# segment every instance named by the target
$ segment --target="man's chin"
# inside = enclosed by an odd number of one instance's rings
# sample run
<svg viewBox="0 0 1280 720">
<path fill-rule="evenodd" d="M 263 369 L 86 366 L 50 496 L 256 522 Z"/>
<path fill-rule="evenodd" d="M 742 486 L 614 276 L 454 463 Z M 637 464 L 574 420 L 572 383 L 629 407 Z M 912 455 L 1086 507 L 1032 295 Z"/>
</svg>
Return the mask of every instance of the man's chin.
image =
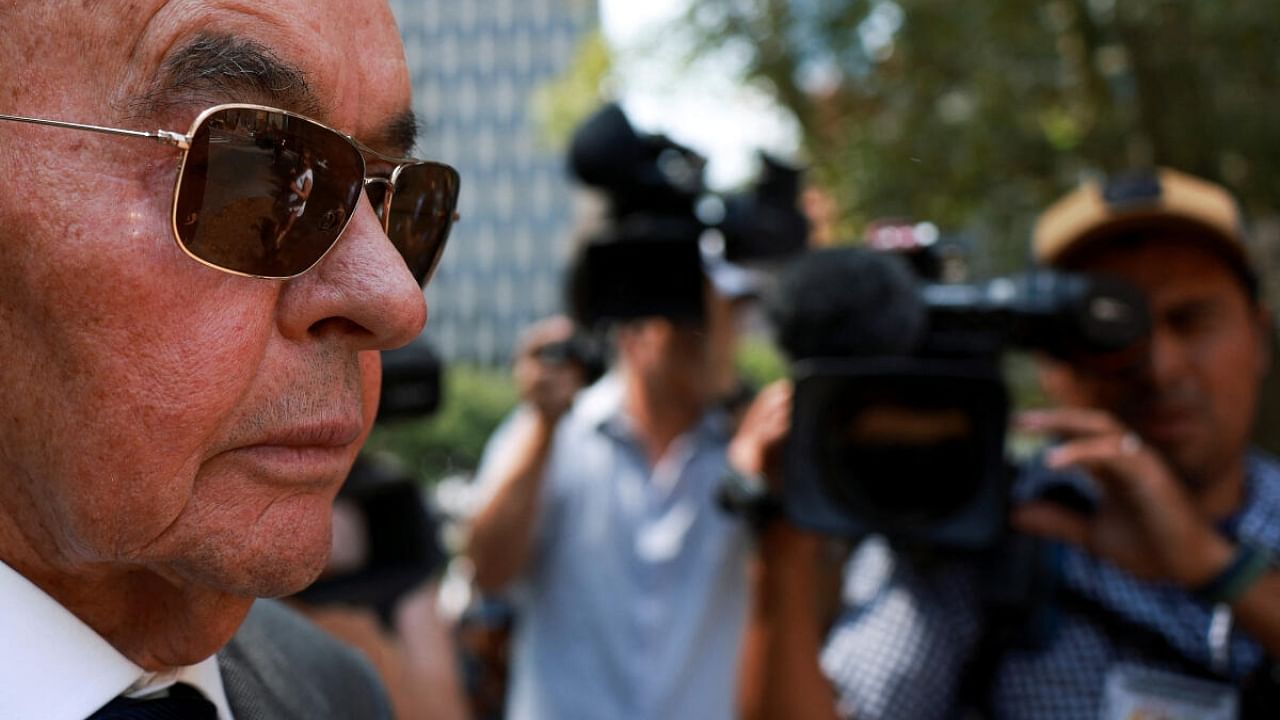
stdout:
<svg viewBox="0 0 1280 720">
<path fill-rule="evenodd" d="M 278 548 L 281 552 L 266 556 L 256 563 L 245 563 L 251 570 L 246 579 L 248 583 L 245 589 L 255 597 L 280 597 L 297 593 L 312 584 L 321 574 L 326 566 L 331 549 L 330 533 L 326 522 L 323 536 L 305 544 L 300 537 L 292 538 L 287 547 Z"/>
<path fill-rule="evenodd" d="M 277 542 L 264 545 L 243 545 L 235 548 L 189 557 L 178 572 L 182 584 L 205 588 L 221 594 L 250 598 L 280 597 L 293 594 L 309 586 L 321 573 L 326 565 L 331 545 L 327 521 L 322 533 L 315 529 L 283 537 Z"/>
<path fill-rule="evenodd" d="M 1179 443 L 1151 442 L 1152 446 L 1168 464 L 1176 476 L 1187 489 L 1194 492 L 1204 489 L 1209 481 L 1207 468 L 1208 464 L 1202 452 L 1197 451 L 1196 447 L 1189 443 Z"/>
<path fill-rule="evenodd" d="M 317 561 L 302 563 L 287 563 L 284 567 L 264 568 L 264 572 L 255 574 L 244 587 L 243 595 L 259 598 L 277 598 L 295 594 L 309 586 L 318 578 L 324 569 L 327 552 L 327 547 L 324 555 Z"/>
</svg>

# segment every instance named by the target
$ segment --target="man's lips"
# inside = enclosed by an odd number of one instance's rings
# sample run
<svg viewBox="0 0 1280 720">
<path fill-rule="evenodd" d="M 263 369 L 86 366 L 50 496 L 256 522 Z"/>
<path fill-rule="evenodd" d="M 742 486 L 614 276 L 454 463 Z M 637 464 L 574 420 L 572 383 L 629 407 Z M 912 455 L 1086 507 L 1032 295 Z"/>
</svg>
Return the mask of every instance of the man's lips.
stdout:
<svg viewBox="0 0 1280 720">
<path fill-rule="evenodd" d="M 249 460 L 260 473 L 288 484 L 312 484 L 327 485 L 346 476 L 354 453 L 353 447 L 363 434 L 363 425 L 360 421 L 335 420 L 283 427 L 272 430 L 231 451 L 231 456 Z"/>
<path fill-rule="evenodd" d="M 358 440 L 364 430 L 362 421 L 357 417 L 352 419 L 337 419 L 290 426 L 268 431 L 260 438 L 248 444 L 249 447 L 324 448 L 346 448 Z"/>
</svg>

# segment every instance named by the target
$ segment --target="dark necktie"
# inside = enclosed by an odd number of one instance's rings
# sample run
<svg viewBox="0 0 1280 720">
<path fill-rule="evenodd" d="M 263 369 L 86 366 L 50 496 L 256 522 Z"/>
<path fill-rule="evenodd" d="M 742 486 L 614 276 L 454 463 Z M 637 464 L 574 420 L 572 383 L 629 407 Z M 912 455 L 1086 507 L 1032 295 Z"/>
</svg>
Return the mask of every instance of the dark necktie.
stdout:
<svg viewBox="0 0 1280 720">
<path fill-rule="evenodd" d="M 171 687 L 167 696 L 143 699 L 117 697 L 108 704 L 91 715 L 87 720 L 217 720 L 217 712 L 215 706 L 198 691 L 188 685 L 179 683 Z"/>
</svg>

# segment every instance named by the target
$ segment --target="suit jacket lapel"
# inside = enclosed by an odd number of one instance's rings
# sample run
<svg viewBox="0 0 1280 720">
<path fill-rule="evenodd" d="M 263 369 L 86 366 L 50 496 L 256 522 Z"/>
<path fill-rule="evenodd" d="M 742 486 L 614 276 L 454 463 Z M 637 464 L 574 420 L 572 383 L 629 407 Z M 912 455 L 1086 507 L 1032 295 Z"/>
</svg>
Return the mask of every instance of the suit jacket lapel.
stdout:
<svg viewBox="0 0 1280 720">
<path fill-rule="evenodd" d="M 258 601 L 233 639 L 217 656 L 230 706 L 236 720 L 312 720 L 357 718 L 375 720 L 392 718 L 389 702 L 371 667 L 354 651 L 334 639 L 297 614 L 274 601 Z"/>
</svg>

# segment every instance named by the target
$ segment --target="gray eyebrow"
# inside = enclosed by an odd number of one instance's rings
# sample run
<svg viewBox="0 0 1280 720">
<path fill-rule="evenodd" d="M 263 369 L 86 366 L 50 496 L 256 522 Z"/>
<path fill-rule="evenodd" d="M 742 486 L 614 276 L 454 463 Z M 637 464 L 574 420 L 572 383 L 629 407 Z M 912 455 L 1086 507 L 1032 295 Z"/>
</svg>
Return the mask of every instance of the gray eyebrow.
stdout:
<svg viewBox="0 0 1280 720">
<path fill-rule="evenodd" d="M 254 41 L 225 34 L 201 34 L 170 54 L 163 63 L 160 76 L 155 86 L 132 103 L 134 112 L 145 117 L 156 117 L 178 106 L 196 102 L 211 104 L 236 100 L 263 99 L 305 115 L 322 114 L 323 107 L 308 84 L 306 73 L 281 59 L 265 46 Z"/>
<path fill-rule="evenodd" d="M 323 118 L 328 114 L 308 83 L 306 72 L 280 58 L 267 47 L 255 41 L 226 34 L 203 33 L 176 50 L 164 61 L 157 85 L 133 102 L 134 113 L 142 117 L 154 118 L 179 106 L 192 103 L 211 105 L 227 102 L 261 99 L 279 107 L 312 117 Z M 420 124 L 411 109 L 394 116 L 368 141 L 394 155 L 407 156 L 416 144 Z"/>
<path fill-rule="evenodd" d="M 392 153 L 407 157 L 415 147 L 420 127 L 420 123 L 411 109 L 393 117 L 383 128 L 380 139 Z"/>
</svg>

